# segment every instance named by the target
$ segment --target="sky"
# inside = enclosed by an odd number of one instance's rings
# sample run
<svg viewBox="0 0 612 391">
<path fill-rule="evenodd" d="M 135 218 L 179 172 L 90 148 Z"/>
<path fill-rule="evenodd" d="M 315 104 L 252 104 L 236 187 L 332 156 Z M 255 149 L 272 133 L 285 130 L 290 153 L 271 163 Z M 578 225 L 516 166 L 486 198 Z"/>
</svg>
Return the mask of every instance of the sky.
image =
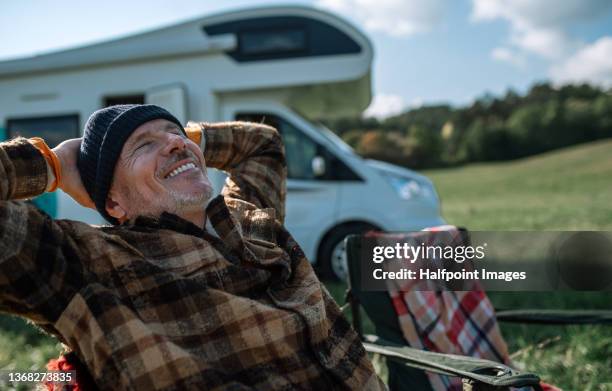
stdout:
<svg viewBox="0 0 612 391">
<path fill-rule="evenodd" d="M 372 72 L 374 99 L 365 114 L 381 118 L 423 105 L 446 103 L 456 106 L 463 106 L 486 94 L 502 95 L 509 89 L 523 94 L 533 83 L 547 80 L 559 85 L 570 82 L 589 82 L 607 88 L 612 87 L 612 1 L 606 0 L 289 0 L 279 1 L 234 0 L 212 1 L 205 0 L 141 1 L 109 0 L 96 3 L 72 0 L 2 0 L 0 4 L 0 60 L 26 56 L 95 42 L 175 23 L 210 13 L 253 6 L 276 4 L 305 4 L 331 11 L 347 19 L 365 32 L 373 42 L 375 55 Z"/>
</svg>

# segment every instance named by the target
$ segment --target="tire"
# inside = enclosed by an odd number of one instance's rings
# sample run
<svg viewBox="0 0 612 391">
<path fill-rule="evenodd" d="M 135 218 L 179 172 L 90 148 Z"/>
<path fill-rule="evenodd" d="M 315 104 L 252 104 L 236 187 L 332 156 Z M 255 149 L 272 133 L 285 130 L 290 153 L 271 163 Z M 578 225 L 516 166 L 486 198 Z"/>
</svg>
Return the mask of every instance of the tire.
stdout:
<svg viewBox="0 0 612 391">
<path fill-rule="evenodd" d="M 377 227 L 366 223 L 352 223 L 335 227 L 331 232 L 327 234 L 319 248 L 317 260 L 317 268 L 321 279 L 331 281 L 346 281 L 348 276 L 347 266 L 344 248 L 344 239 L 351 234 L 361 234 L 373 230 L 377 230 Z"/>
</svg>

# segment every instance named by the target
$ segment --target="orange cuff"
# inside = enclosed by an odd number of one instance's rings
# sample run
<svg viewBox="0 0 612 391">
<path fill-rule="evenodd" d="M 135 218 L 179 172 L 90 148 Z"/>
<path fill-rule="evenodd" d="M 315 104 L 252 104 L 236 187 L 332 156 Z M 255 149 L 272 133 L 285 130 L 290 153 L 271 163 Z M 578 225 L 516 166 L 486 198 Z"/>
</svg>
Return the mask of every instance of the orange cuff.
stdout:
<svg viewBox="0 0 612 391">
<path fill-rule="evenodd" d="M 28 139 L 41 153 L 44 157 L 47 163 L 52 170 L 55 176 L 55 180 L 48 192 L 52 192 L 57 189 L 61 181 L 62 174 L 61 165 L 57 156 L 48 146 L 42 138 L 37 137 L 33 137 Z"/>
<path fill-rule="evenodd" d="M 202 129 L 198 126 L 193 126 L 191 127 L 187 127 L 186 126 L 185 131 L 189 139 L 195 143 L 199 146 L 201 145 L 202 135 Z"/>
</svg>

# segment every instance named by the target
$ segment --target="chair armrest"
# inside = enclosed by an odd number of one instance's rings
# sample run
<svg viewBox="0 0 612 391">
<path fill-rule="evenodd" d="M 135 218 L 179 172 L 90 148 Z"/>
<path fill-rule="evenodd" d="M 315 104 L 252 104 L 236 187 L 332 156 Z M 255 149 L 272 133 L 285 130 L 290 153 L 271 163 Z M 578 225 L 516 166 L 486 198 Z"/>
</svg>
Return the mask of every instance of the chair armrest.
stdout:
<svg viewBox="0 0 612 391">
<path fill-rule="evenodd" d="M 426 371 L 448 376 L 453 376 L 471 380 L 472 382 L 483 383 L 495 387 L 521 387 L 530 386 L 540 391 L 540 380 L 537 375 L 529 373 L 520 373 L 505 365 L 488 360 L 456 355 L 430 352 L 394 344 L 372 335 L 366 335 L 363 343 L 366 350 L 371 353 L 377 353 L 406 365 Z"/>
<path fill-rule="evenodd" d="M 612 324 L 612 311 L 608 310 L 559 310 L 537 309 L 524 309 L 520 310 L 496 310 L 496 316 L 499 321 L 521 323 L 560 325 L 569 324 Z"/>
</svg>

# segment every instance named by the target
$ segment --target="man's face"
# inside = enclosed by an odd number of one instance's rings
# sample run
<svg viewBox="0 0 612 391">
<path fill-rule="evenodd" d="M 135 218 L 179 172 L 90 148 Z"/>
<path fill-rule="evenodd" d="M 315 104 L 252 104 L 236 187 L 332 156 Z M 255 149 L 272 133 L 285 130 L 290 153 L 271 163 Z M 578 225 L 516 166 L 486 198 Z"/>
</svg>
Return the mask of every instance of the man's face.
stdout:
<svg viewBox="0 0 612 391">
<path fill-rule="evenodd" d="M 190 213 L 202 212 L 212 193 L 212 187 L 208 177 L 204 158 L 199 146 L 188 139 L 176 124 L 163 119 L 159 119 L 143 123 L 133 132 L 124 145 L 115 169 L 113 181 L 109 195 L 112 200 L 111 204 L 118 206 L 124 211 L 128 220 L 138 216 L 150 216 L 157 217 L 163 212 L 168 212 L 183 216 Z"/>
</svg>

